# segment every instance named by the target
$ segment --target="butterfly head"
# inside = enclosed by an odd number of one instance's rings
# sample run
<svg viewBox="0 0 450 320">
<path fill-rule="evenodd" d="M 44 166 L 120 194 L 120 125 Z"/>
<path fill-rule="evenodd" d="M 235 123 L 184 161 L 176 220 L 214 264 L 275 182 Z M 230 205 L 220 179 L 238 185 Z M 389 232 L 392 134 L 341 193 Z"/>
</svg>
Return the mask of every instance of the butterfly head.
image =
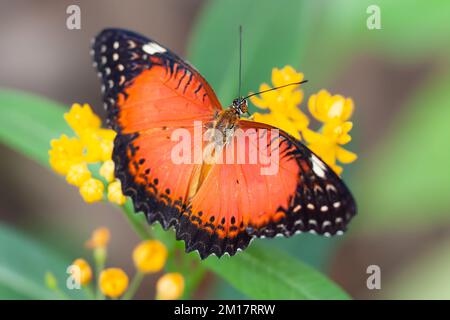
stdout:
<svg viewBox="0 0 450 320">
<path fill-rule="evenodd" d="M 237 114 L 242 115 L 249 112 L 248 111 L 247 99 L 243 98 L 237 98 L 235 99 L 234 99 L 231 107 Z"/>
</svg>

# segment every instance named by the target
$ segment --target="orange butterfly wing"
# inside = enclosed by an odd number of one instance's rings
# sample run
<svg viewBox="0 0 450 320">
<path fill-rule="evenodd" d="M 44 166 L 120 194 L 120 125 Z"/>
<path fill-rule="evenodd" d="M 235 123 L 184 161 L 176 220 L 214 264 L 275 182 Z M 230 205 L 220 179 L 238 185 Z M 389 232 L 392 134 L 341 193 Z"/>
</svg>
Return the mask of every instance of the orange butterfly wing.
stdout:
<svg viewBox="0 0 450 320">
<path fill-rule="evenodd" d="M 249 237 L 273 237 L 277 235 L 291 236 L 297 233 L 307 231 L 328 236 L 343 233 L 348 223 L 356 212 L 354 201 L 348 189 L 335 173 L 306 147 L 285 132 L 265 124 L 240 119 L 239 126 L 249 138 L 249 131 L 262 140 L 238 139 L 235 135 L 233 143 L 229 143 L 224 149 L 222 163 L 215 164 L 192 200 L 192 214 L 198 221 L 199 226 L 204 226 L 212 234 L 217 236 L 214 242 L 199 243 L 197 249 L 201 252 L 213 252 L 220 256 L 226 252 L 232 255 L 239 249 L 245 248 L 248 243 L 243 242 Z M 273 152 L 278 154 L 272 164 L 276 170 L 267 171 L 263 174 L 262 168 L 269 169 L 269 161 L 258 161 L 254 163 L 247 158 L 252 153 L 252 148 L 260 152 L 263 146 L 261 154 L 270 158 Z M 226 163 L 226 153 L 228 148 L 235 148 L 235 155 L 240 147 L 245 152 L 247 159 L 242 164 L 235 157 L 234 162 Z"/>
<path fill-rule="evenodd" d="M 108 122 L 118 133 L 115 142 L 113 157 L 116 167 L 116 175 L 121 181 L 124 194 L 132 197 L 136 210 L 145 212 L 150 222 L 159 221 L 165 229 L 173 225 L 178 229 L 180 217 L 185 208 L 193 174 L 200 164 L 174 164 L 171 160 L 171 153 L 177 141 L 171 141 L 172 131 L 182 128 L 194 134 L 195 126 L 194 121 L 210 122 L 222 108 L 214 93 L 204 79 L 194 68 L 154 41 L 129 31 L 114 29 L 106 29 L 95 38 L 92 54 L 101 80 L 105 106 L 108 114 Z M 205 129 L 200 127 L 201 133 Z"/>
</svg>

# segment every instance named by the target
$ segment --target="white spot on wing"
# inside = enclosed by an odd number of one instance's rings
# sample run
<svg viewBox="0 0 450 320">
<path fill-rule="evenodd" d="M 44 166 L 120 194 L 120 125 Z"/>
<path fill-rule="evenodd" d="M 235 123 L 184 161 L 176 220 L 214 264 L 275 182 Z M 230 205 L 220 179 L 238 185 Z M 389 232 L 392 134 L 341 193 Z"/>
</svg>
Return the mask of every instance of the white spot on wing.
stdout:
<svg viewBox="0 0 450 320">
<path fill-rule="evenodd" d="M 311 156 L 312 166 L 313 164 L 312 169 L 316 175 L 322 178 L 326 177 L 325 176 L 326 168 L 321 160 L 319 160 L 313 153 Z"/>
<path fill-rule="evenodd" d="M 326 228 L 327 226 L 331 226 L 331 222 L 327 220 L 325 220 L 322 224 L 322 228 Z"/>
<path fill-rule="evenodd" d="M 167 50 L 156 43 L 152 42 L 149 42 L 142 47 L 142 50 L 151 55 L 155 54 L 156 53 L 163 53 L 167 51 Z"/>
</svg>

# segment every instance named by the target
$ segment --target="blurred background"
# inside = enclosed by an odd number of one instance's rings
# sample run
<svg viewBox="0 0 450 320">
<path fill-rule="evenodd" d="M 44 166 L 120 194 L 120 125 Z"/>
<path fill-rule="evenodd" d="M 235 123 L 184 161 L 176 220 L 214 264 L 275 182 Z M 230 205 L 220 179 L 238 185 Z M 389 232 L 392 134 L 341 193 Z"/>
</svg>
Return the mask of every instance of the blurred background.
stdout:
<svg viewBox="0 0 450 320">
<path fill-rule="evenodd" d="M 0 0 L 0 87 L 23 90 L 55 100 L 69 107 L 73 102 L 88 103 L 103 117 L 100 88 L 89 54 L 90 39 L 105 27 L 118 27 L 133 30 L 155 39 L 194 64 L 217 91 L 223 105 L 227 105 L 236 93 L 238 25 L 244 26 L 244 91 L 256 90 L 261 82 L 270 82 L 271 69 L 289 64 L 304 73 L 309 82 L 305 89 L 307 96 L 323 88 L 353 98 L 356 106 L 350 149 L 358 154 L 358 160 L 345 168 L 343 177 L 355 195 L 359 211 L 347 234 L 338 239 L 325 239 L 311 235 L 300 235 L 293 238 L 268 241 L 327 274 L 353 297 L 359 299 L 450 298 L 450 72 L 450 3 L 439 1 L 324 1 L 301 0 L 259 1 L 156 0 L 148 1 L 8 1 Z M 139 240 L 120 213 L 106 204 L 89 205 L 81 201 L 78 192 L 61 178 L 6 146 L 0 143 L 0 223 L 18 230 L 69 259 L 85 254 L 84 243 L 94 228 L 105 225 L 111 229 L 112 238 L 109 263 L 132 271 L 131 250 Z M 197 298 L 246 298 L 213 275 L 208 275 L 196 294 Z M 75 4 L 81 8 L 81 30 L 67 30 L 67 6 Z M 380 290 L 369 290 L 366 285 L 368 265 L 380 266 L 382 278 Z M 381 29 L 368 29 L 367 20 L 373 13 L 366 11 L 371 4 L 380 8 Z M 149 298 L 148 286 L 142 285 L 138 298 Z M 0 288 L 0 293 L 22 296 Z"/>
</svg>

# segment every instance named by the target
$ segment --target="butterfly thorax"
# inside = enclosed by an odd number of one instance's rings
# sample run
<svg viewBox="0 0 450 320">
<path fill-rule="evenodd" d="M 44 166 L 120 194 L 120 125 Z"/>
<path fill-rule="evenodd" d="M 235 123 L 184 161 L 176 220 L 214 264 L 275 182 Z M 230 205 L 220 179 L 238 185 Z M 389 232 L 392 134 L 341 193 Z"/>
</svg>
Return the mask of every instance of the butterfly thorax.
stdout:
<svg viewBox="0 0 450 320">
<path fill-rule="evenodd" d="M 217 114 L 212 126 L 213 131 L 212 136 L 212 141 L 218 144 L 225 144 L 229 142 L 233 136 L 235 130 L 238 124 L 241 115 L 248 111 L 246 99 L 234 99 L 232 105 L 228 108 L 222 111 Z"/>
</svg>

